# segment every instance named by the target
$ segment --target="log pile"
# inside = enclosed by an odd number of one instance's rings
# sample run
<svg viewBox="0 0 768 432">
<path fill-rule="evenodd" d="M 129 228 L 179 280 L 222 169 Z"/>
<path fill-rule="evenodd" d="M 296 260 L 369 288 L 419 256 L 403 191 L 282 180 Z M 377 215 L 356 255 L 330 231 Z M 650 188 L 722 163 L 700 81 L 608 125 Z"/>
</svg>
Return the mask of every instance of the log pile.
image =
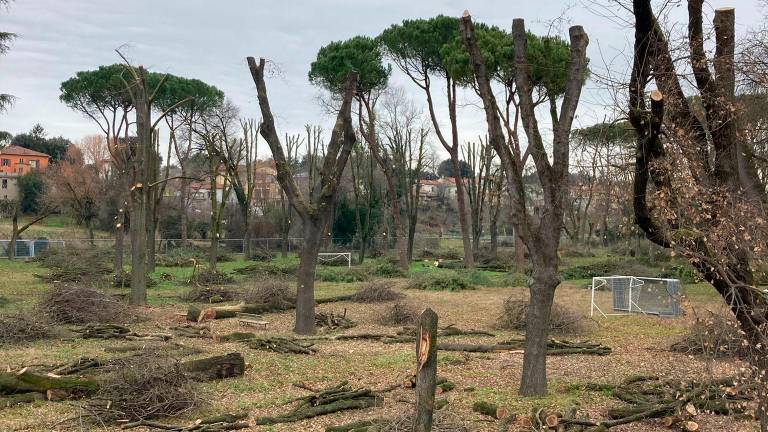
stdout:
<svg viewBox="0 0 768 432">
<path fill-rule="evenodd" d="M 315 314 L 315 323 L 317 327 L 321 327 L 328 331 L 332 331 L 342 329 L 347 329 L 356 326 L 356 323 L 346 317 L 346 308 L 341 315 L 330 312 L 327 313 L 319 312 Z"/>
<path fill-rule="evenodd" d="M 0 406 L 7 406 L 39 400 L 56 400 L 75 397 L 81 397 L 92 393 L 99 388 L 99 384 L 94 380 L 81 378 L 61 377 L 53 375 L 44 375 L 31 372 L 26 368 L 16 372 L 0 372 Z"/>
<path fill-rule="evenodd" d="M 121 429 L 125 430 L 140 427 L 163 430 L 183 432 L 215 432 L 246 429 L 250 427 L 250 423 L 243 421 L 248 418 L 248 413 L 228 413 L 200 419 L 187 426 L 166 424 L 149 420 L 143 420 L 122 424 Z"/>
<path fill-rule="evenodd" d="M 366 388 L 354 388 L 346 380 L 335 386 L 314 392 L 310 395 L 298 398 L 289 402 L 297 404 L 290 412 L 274 417 L 261 417 L 256 419 L 256 425 L 271 425 L 282 423 L 293 422 L 341 411 L 368 408 L 381 405 L 383 400 L 379 395 Z"/>
</svg>

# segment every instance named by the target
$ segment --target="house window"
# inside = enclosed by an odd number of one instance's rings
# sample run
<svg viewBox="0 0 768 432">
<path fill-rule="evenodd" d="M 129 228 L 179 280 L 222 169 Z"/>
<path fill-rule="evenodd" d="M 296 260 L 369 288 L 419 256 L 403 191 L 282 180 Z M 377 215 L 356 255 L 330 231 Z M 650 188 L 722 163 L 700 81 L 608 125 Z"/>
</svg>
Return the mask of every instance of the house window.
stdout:
<svg viewBox="0 0 768 432">
<path fill-rule="evenodd" d="M 8 181 L 7 179 L 3 179 L 2 182 L 2 189 L 7 189 L 8 187 Z"/>
<path fill-rule="evenodd" d="M 24 159 L 20 158 L 18 163 L 20 164 L 24 164 Z"/>
<path fill-rule="evenodd" d="M 34 169 L 36 169 L 38 166 L 38 161 L 36 160 L 30 160 L 30 167 Z"/>
<path fill-rule="evenodd" d="M 10 160 L 8 159 L 2 159 L 1 163 L 3 167 L 4 166 L 10 166 Z"/>
</svg>

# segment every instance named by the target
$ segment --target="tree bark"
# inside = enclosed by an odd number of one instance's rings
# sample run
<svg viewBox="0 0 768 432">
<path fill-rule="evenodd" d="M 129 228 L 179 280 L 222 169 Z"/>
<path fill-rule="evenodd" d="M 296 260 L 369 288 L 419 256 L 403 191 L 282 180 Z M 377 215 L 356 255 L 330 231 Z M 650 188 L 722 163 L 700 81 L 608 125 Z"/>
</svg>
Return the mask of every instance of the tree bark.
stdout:
<svg viewBox="0 0 768 432">
<path fill-rule="evenodd" d="M 437 374 L 437 338 L 438 316 L 432 309 L 428 308 L 422 312 L 419 321 L 419 332 L 416 344 L 416 396 L 415 417 L 412 431 L 417 432 L 428 432 L 432 430 Z"/>
<path fill-rule="evenodd" d="M 520 394 L 524 396 L 534 396 L 546 394 L 547 390 L 546 359 L 549 327 L 551 311 L 555 290 L 560 281 L 555 274 L 557 263 L 554 267 L 550 264 L 535 267 L 532 284 L 529 288 L 530 296 L 526 327 L 525 350 L 523 362 L 523 371 L 520 388 Z"/>
<path fill-rule="evenodd" d="M 464 254 L 464 263 L 466 268 L 475 268 L 474 256 L 470 234 L 469 222 L 467 220 L 466 207 L 465 190 L 462 177 L 461 176 L 458 149 L 450 152 L 451 162 L 452 162 L 454 178 L 456 186 L 457 202 Z"/>
<path fill-rule="evenodd" d="M 297 287 L 296 318 L 294 332 L 307 335 L 311 335 L 316 333 L 315 322 L 315 310 L 314 289 L 315 273 L 320 246 L 324 236 L 321 235 L 323 229 L 324 223 L 320 221 L 305 221 L 303 222 L 304 228 L 304 243 L 299 255 L 300 257 L 300 263 L 297 275 Z"/>
<path fill-rule="evenodd" d="M 122 277 L 123 267 L 124 247 L 125 227 L 124 229 L 125 221 L 125 211 L 122 196 L 121 201 L 116 218 L 115 231 L 115 243 L 114 250 L 113 271 L 116 278 Z"/>
</svg>

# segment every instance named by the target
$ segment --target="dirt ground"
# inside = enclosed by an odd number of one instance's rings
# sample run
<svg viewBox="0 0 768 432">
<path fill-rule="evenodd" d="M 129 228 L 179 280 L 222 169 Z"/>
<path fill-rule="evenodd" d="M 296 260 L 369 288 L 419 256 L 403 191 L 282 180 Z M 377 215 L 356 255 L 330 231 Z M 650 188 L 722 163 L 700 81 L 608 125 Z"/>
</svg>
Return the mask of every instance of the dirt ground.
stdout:
<svg viewBox="0 0 768 432">
<path fill-rule="evenodd" d="M 456 389 L 446 393 L 448 416 L 473 431 L 497 431 L 497 423 L 471 411 L 472 403 L 479 400 L 492 401 L 515 412 L 528 413 L 534 407 L 544 406 L 561 409 L 576 405 L 596 419 L 601 417 L 607 407 L 619 405 L 618 401 L 600 393 L 580 389 L 578 384 L 587 382 L 614 383 L 629 375 L 652 374 L 679 379 L 726 375 L 738 371 L 739 364 L 732 361 L 711 361 L 669 352 L 668 347 L 684 330 L 692 319 L 691 308 L 716 308 L 716 300 L 702 296 L 687 301 L 686 316 L 673 319 L 638 315 L 585 320 L 584 332 L 568 338 L 600 342 L 614 349 L 608 357 L 575 355 L 547 358 L 551 394 L 545 398 L 523 398 L 517 395 L 522 363 L 522 353 L 478 354 L 443 352 L 439 354 L 438 373 L 456 383 Z M 215 343 L 208 339 L 177 339 L 181 343 L 202 348 L 208 355 L 240 351 L 251 366 L 244 377 L 202 385 L 201 396 L 210 402 L 185 420 L 225 411 L 249 411 L 251 420 L 259 416 L 279 414 L 289 409 L 284 402 L 307 393 L 291 384 L 300 381 L 314 387 L 326 387 L 347 379 L 353 386 L 380 389 L 405 380 L 414 369 L 414 347 L 408 344 L 387 344 L 359 341 L 322 341 L 317 343 L 318 354 L 310 356 L 279 354 L 252 350 L 238 343 Z M 463 329 L 482 329 L 492 331 L 497 337 L 466 337 L 444 338 L 476 343 L 499 341 L 519 334 L 497 330 L 496 323 L 504 300 L 511 295 L 524 296 L 524 288 L 480 288 L 472 291 L 452 292 L 426 292 L 403 289 L 407 301 L 420 308 L 430 307 L 438 313 L 441 325 L 453 324 Z M 78 425 L 80 411 L 77 401 L 56 403 L 46 402 L 0 410 L 0 431 L 119 430 Z M 26 365 L 53 364 L 81 356 L 105 357 L 104 347 L 128 342 L 59 340 L 3 347 L 0 365 L 15 370 Z M 387 394 L 382 407 L 334 414 L 303 421 L 273 426 L 251 426 L 251 431 L 323 431 L 324 427 L 361 419 L 398 417 L 411 408 L 412 391 L 401 389 Z M 344 333 L 373 332 L 394 332 L 397 328 L 380 326 L 376 320 L 391 303 L 369 304 L 338 302 L 318 306 L 319 311 L 346 312 L 358 325 Z M 149 320 L 134 326 L 136 330 L 155 330 L 183 320 L 184 304 L 146 307 Z M 589 312 L 589 291 L 575 284 L 564 283 L 558 290 L 556 301 L 583 315 Z M 697 419 L 703 431 L 757 431 L 757 423 L 701 414 Z M 264 335 L 289 335 L 292 327 L 293 312 L 264 315 L 270 326 Z M 646 421 L 612 429 L 616 431 L 669 431 L 656 421 Z M 319 284 L 318 295 L 327 296 L 354 290 L 357 284 Z M 215 335 L 240 330 L 234 318 L 209 323 Z M 406 283 L 399 281 L 399 290 Z"/>
</svg>

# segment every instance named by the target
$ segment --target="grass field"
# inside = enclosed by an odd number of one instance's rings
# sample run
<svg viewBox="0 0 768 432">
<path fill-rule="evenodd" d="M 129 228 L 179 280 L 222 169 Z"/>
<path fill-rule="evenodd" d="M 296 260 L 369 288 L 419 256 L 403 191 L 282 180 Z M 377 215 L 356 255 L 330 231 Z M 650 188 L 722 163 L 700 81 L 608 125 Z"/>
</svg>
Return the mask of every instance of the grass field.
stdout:
<svg viewBox="0 0 768 432">
<path fill-rule="evenodd" d="M 548 358 L 549 394 L 546 398 L 524 398 L 517 395 L 523 356 L 518 353 L 481 354 L 439 353 L 438 374 L 455 382 L 458 388 L 445 394 L 450 412 L 473 431 L 496 431 L 496 424 L 470 410 L 475 401 L 492 401 L 522 414 L 542 405 L 562 410 L 576 404 L 597 418 L 608 407 L 620 403 L 604 392 L 584 390 L 584 383 L 615 383 L 632 374 L 652 374 L 680 379 L 727 374 L 736 371 L 739 365 L 729 360 L 709 361 L 669 352 L 666 347 L 685 331 L 692 319 L 691 309 L 721 309 L 721 302 L 710 285 L 699 283 L 686 285 L 685 316 L 673 319 L 637 315 L 585 320 L 583 333 L 571 338 L 600 342 L 614 348 L 611 355 L 599 357 L 577 355 Z M 183 344 L 203 349 L 201 356 L 241 351 L 251 366 L 244 377 L 201 385 L 201 396 L 208 401 L 207 405 L 181 419 L 190 420 L 207 414 L 246 410 L 254 417 L 281 413 L 289 409 L 281 404 L 307 393 L 291 384 L 300 381 L 314 387 L 325 387 L 346 379 L 355 386 L 380 389 L 405 380 L 414 370 L 414 348 L 409 344 L 385 344 L 363 341 L 319 341 L 317 355 L 307 356 L 254 351 L 238 343 L 215 343 L 208 339 L 178 339 Z M 526 288 L 506 285 L 504 274 L 474 271 L 470 278 L 479 282 L 475 289 L 457 292 L 420 291 L 405 289 L 408 279 L 393 279 L 394 286 L 407 296 L 405 300 L 421 308 L 429 306 L 438 313 L 441 325 L 453 324 L 464 329 L 483 329 L 495 333 L 497 337 L 447 338 L 476 343 L 493 343 L 521 335 L 514 332 L 498 330 L 495 325 L 505 299 L 511 296 L 525 297 Z M 26 365 L 59 363 L 81 356 L 104 358 L 118 355 L 104 352 L 106 347 L 126 342 L 73 339 L 43 341 L 2 347 L 1 367 L 17 370 Z M 191 275 L 191 268 L 159 267 L 152 276 L 158 280 L 163 272 L 174 277 L 149 289 L 149 305 L 141 311 L 149 318 L 130 327 L 138 331 L 153 331 L 183 322 L 187 304 L 178 297 L 189 288 L 183 281 Z M 79 417 L 78 401 L 66 402 L 43 402 L 3 409 L 0 413 L 0 431 L 37 431 L 66 430 L 62 419 Z M 0 313 L 34 306 L 36 299 L 48 287 L 33 275 L 46 272 L 37 263 L 0 260 L 0 305 Z M 326 426 L 375 417 L 395 417 L 410 408 L 411 391 L 399 388 L 387 396 L 383 407 L 345 412 L 277 426 L 251 426 L 253 431 L 322 431 Z M 378 325 L 378 318 L 391 303 L 364 304 L 340 302 L 317 306 L 319 311 L 345 312 L 358 326 L 345 332 L 393 333 L 396 328 Z M 562 282 L 555 301 L 581 314 L 589 314 L 588 278 Z M 757 431 L 757 423 L 701 414 L 698 419 L 704 431 Z M 293 312 L 265 314 L 269 326 L 266 335 L 290 335 L 293 322 Z M 316 283 L 317 298 L 354 292 L 362 283 Z M 616 428 L 611 431 L 669 431 L 653 420 Z M 235 319 L 216 320 L 208 324 L 216 335 L 239 330 Z M 415 262 L 412 267 L 413 275 L 463 270 L 436 269 L 430 262 Z M 228 272 L 250 263 L 239 260 L 220 264 L 219 269 Z M 236 286 L 246 288 L 260 282 L 236 274 Z M 120 430 L 116 428 L 82 428 L 69 421 L 70 430 Z M 579 258 L 580 265 L 603 258 Z"/>
</svg>

